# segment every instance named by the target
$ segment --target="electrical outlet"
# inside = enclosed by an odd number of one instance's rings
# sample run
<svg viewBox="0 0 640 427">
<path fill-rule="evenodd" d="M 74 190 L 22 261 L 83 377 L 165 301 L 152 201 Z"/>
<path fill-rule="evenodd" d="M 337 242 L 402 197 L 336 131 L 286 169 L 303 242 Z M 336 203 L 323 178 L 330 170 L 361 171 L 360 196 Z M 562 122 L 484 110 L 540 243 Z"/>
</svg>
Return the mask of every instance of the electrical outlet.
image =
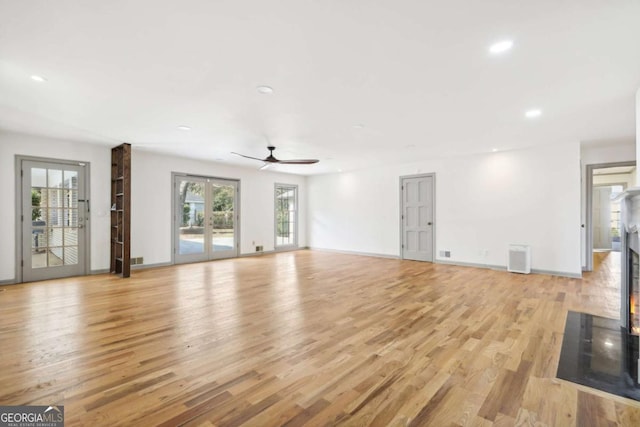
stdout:
<svg viewBox="0 0 640 427">
<path fill-rule="evenodd" d="M 263 250 L 263 246 L 261 245 L 257 246 L 256 247 L 256 252 L 262 252 Z"/>
<path fill-rule="evenodd" d="M 450 258 L 452 252 L 448 251 L 441 250 L 440 252 L 439 250 L 439 256 L 442 257 L 446 258 Z"/>
</svg>

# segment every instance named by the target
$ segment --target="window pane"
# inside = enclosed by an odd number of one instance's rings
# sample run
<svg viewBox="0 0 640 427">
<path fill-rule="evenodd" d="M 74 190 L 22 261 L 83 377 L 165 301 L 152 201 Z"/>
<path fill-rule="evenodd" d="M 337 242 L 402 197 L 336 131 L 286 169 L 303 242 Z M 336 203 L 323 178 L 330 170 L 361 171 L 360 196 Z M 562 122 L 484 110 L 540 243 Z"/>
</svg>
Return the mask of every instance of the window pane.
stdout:
<svg viewBox="0 0 640 427">
<path fill-rule="evenodd" d="M 48 209 L 48 214 L 47 225 L 51 227 L 58 226 L 62 226 L 63 222 L 62 209 Z"/>
<path fill-rule="evenodd" d="M 76 209 L 64 209 L 64 213 L 63 224 L 64 226 L 73 227 L 77 227 L 78 225 L 78 210 Z"/>
<path fill-rule="evenodd" d="M 63 255 L 63 249 L 62 247 L 59 247 L 55 248 L 49 248 L 48 255 L 48 266 L 58 266 L 63 265 L 62 259 Z"/>
<path fill-rule="evenodd" d="M 65 170 L 64 173 L 64 188 L 73 189 L 77 189 L 78 187 L 78 181 L 77 177 L 78 173 L 77 171 L 69 171 Z"/>
<path fill-rule="evenodd" d="M 31 171 L 31 185 L 34 187 L 45 187 L 47 186 L 46 179 L 47 178 L 46 173 L 46 169 L 36 168 L 32 168 Z"/>
<path fill-rule="evenodd" d="M 62 207 L 64 202 L 63 199 L 63 194 L 62 190 L 54 189 L 49 189 L 48 192 L 47 202 L 49 207 Z"/>
<path fill-rule="evenodd" d="M 76 228 L 65 228 L 64 231 L 64 245 L 67 246 L 73 246 L 78 244 L 78 229 Z"/>
<path fill-rule="evenodd" d="M 46 229 L 42 228 L 34 228 L 32 231 L 32 247 L 36 252 L 45 250 L 47 245 L 47 236 Z"/>
<path fill-rule="evenodd" d="M 76 190 L 67 190 L 63 193 L 65 193 L 65 197 L 64 206 L 66 207 L 77 208 L 78 206 L 78 191 Z"/>
<path fill-rule="evenodd" d="M 62 170 L 49 169 L 48 172 L 48 184 L 47 186 L 51 188 L 61 188 L 62 186 Z"/>
<path fill-rule="evenodd" d="M 78 247 L 76 246 L 73 246 L 69 247 L 65 247 L 64 250 L 64 265 L 73 265 L 78 264 Z"/>
<path fill-rule="evenodd" d="M 63 244 L 63 228 L 48 228 L 48 245 L 51 246 L 62 246 Z"/>
</svg>

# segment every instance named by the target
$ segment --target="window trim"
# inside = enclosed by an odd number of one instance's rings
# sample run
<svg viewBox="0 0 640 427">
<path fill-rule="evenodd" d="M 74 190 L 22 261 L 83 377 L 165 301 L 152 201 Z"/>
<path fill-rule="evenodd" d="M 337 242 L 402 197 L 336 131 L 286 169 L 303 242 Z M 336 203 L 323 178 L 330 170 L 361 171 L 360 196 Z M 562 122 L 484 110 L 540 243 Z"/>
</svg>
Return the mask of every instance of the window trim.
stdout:
<svg viewBox="0 0 640 427">
<path fill-rule="evenodd" d="M 299 204 L 299 196 L 298 185 L 294 184 L 276 183 L 274 185 L 274 207 L 273 211 L 274 215 L 274 250 L 285 250 L 299 247 L 298 246 L 298 236 Z M 286 188 L 293 189 L 295 197 L 294 224 L 293 234 L 294 232 L 294 238 L 292 243 L 278 245 L 278 238 L 277 234 L 278 226 L 278 207 L 277 192 L 278 188 Z"/>
</svg>

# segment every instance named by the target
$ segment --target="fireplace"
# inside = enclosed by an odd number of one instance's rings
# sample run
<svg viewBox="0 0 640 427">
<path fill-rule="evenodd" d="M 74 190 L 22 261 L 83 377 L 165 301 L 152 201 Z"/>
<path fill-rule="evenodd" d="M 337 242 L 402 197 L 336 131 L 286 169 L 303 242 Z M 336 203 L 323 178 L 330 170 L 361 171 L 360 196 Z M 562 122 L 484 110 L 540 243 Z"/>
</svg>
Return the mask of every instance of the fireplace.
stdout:
<svg viewBox="0 0 640 427">
<path fill-rule="evenodd" d="M 628 287 L 628 322 L 627 326 L 629 333 L 636 336 L 640 335 L 640 254 L 630 247 L 628 249 Z"/>
<path fill-rule="evenodd" d="M 622 316 L 623 324 L 623 330 L 627 333 L 626 346 L 627 359 L 625 364 L 626 366 L 627 380 L 632 383 L 637 387 L 640 383 L 639 373 L 640 367 L 640 360 L 638 351 L 640 331 L 640 239 L 637 230 L 634 230 L 626 234 L 626 283 L 623 281 L 622 291 L 623 293 L 623 310 Z"/>
<path fill-rule="evenodd" d="M 639 349 L 640 329 L 640 199 L 638 196 L 638 220 L 631 225 L 626 221 L 622 234 L 622 246 L 620 254 L 622 279 L 620 283 L 621 310 L 619 319 L 606 318 L 586 313 L 568 311 L 557 373 L 556 377 L 610 393 L 640 401 L 640 384 L 638 375 L 640 363 Z"/>
</svg>

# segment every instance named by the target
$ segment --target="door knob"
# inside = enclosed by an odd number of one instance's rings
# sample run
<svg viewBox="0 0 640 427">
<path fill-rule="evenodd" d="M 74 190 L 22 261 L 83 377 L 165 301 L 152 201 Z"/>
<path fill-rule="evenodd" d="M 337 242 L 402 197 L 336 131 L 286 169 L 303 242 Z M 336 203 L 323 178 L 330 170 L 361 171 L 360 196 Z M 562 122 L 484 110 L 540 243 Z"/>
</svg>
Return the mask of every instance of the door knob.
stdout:
<svg viewBox="0 0 640 427">
<path fill-rule="evenodd" d="M 432 225 L 432 222 L 428 222 L 428 225 Z"/>
</svg>

